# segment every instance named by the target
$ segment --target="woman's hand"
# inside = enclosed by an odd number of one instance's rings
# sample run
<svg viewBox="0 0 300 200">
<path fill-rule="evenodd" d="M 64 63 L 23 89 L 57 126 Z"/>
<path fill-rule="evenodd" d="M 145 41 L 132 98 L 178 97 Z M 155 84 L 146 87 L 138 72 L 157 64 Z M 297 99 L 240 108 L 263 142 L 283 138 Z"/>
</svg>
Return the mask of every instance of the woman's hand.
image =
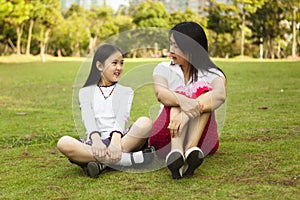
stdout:
<svg viewBox="0 0 300 200">
<path fill-rule="evenodd" d="M 97 134 L 92 134 L 91 138 L 92 142 L 92 146 L 91 144 L 93 155 L 96 161 L 101 162 L 103 162 L 105 159 L 106 154 L 107 156 L 107 149 L 106 145 L 102 142 L 101 137 Z"/>
<path fill-rule="evenodd" d="M 187 124 L 189 120 L 189 118 L 183 111 L 182 113 L 179 107 L 172 107 L 170 113 L 170 122 L 168 126 L 169 131 L 170 129 L 170 134 L 172 138 L 177 137 L 179 137 L 183 130 L 183 129 Z"/>
<path fill-rule="evenodd" d="M 181 112 L 179 107 L 171 107 L 170 114 L 170 121 L 168 127 L 168 128 L 170 132 L 171 137 L 173 138 L 177 136 L 179 136 L 180 132 L 179 134 L 178 132 L 181 122 Z"/>
<path fill-rule="evenodd" d="M 107 151 L 108 159 L 109 159 L 111 163 L 115 163 L 119 161 L 120 161 L 122 153 L 121 140 L 121 135 L 118 133 L 116 133 L 112 135 L 111 142 L 109 146 L 108 147 L 108 153 Z"/>
<path fill-rule="evenodd" d="M 186 97 L 185 96 L 180 94 L 176 94 L 176 97 L 180 106 L 181 110 L 190 118 L 194 118 L 200 115 L 200 105 L 197 99 L 193 99 Z"/>
</svg>

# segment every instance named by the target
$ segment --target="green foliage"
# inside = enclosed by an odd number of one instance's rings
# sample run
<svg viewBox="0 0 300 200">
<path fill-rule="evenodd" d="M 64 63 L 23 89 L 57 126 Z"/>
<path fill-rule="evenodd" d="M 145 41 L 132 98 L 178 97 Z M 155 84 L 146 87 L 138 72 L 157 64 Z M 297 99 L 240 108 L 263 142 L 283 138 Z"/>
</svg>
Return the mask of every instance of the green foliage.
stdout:
<svg viewBox="0 0 300 200">
<path fill-rule="evenodd" d="M 5 2 L 3 7 L 8 9 L 7 13 L 11 8 L 11 12 L 4 18 L 4 21 L 15 26 L 19 26 L 23 23 L 29 19 L 30 10 L 32 6 L 32 5 L 27 3 L 23 0 L 15 0 L 17 1 Z"/>
<path fill-rule="evenodd" d="M 8 15 L 12 12 L 13 8 L 13 6 L 12 2 L 9 2 L 5 0 L 0 0 L 0 22 L 2 22 L 7 16 Z"/>
<path fill-rule="evenodd" d="M 235 43 L 235 35 L 239 28 L 239 25 L 237 15 L 237 8 L 232 5 L 222 4 L 215 1 L 211 1 L 212 5 L 208 11 L 208 19 L 207 28 L 215 33 L 210 35 L 212 41 L 211 46 L 210 52 L 212 56 L 219 56 L 224 57 L 229 56 L 233 56 L 235 52 L 231 48 L 232 44 Z"/>
<path fill-rule="evenodd" d="M 251 22 L 251 25 L 249 26 L 253 33 L 252 36 L 254 43 L 258 44 L 261 42 L 260 39 L 263 38 L 267 51 L 266 50 L 265 57 L 267 58 L 271 58 L 274 53 L 275 50 L 273 45 L 270 45 L 275 42 L 275 38 L 278 38 L 284 34 L 284 29 L 280 27 L 280 23 L 284 18 L 284 11 L 283 6 L 280 1 L 275 0 L 271 0 L 272 3 L 270 3 L 264 4 L 262 8 L 257 9 L 254 15 L 249 16 L 248 20 Z"/>
<path fill-rule="evenodd" d="M 237 11 L 235 7 L 234 6 L 225 4 L 219 3 L 214 2 L 208 11 L 208 23 L 207 28 L 211 29 L 212 30 L 218 34 L 228 33 L 232 33 L 237 29 L 238 25 L 237 19 L 236 16 Z"/>
<path fill-rule="evenodd" d="M 147 1 L 145 1 L 138 6 L 133 17 L 133 21 L 137 26 L 142 28 L 149 27 L 160 27 L 164 28 L 168 27 L 168 14 L 163 4 L 159 2 Z"/>
<path fill-rule="evenodd" d="M 185 12 L 176 11 L 171 13 L 169 17 L 170 28 L 171 27 L 172 27 L 179 23 L 187 21 L 193 21 L 199 24 L 204 27 L 207 27 L 207 19 L 201 16 L 189 8 L 184 11 Z"/>
<path fill-rule="evenodd" d="M 255 13 L 257 9 L 261 8 L 265 3 L 269 3 L 268 1 L 264 0 L 234 0 L 234 3 L 238 6 L 236 7 L 241 8 L 240 11 L 241 13 L 245 12 L 250 13 Z"/>
</svg>

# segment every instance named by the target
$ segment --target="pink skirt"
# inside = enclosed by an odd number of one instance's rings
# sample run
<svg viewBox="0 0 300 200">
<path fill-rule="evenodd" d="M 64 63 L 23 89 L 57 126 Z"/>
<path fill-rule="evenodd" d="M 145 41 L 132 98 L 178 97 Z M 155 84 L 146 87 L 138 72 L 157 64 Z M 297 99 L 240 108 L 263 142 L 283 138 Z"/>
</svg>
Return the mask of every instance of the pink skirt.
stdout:
<svg viewBox="0 0 300 200">
<path fill-rule="evenodd" d="M 158 157 L 164 158 L 170 152 L 171 148 L 171 138 L 170 133 L 168 127 L 170 120 L 170 107 L 164 105 L 164 107 L 160 114 L 156 120 L 153 125 L 152 132 L 149 141 L 150 145 L 155 147 Z M 210 155 L 216 152 L 219 146 L 219 141 L 218 136 L 217 125 L 214 112 L 212 112 L 207 123 L 200 139 L 198 143 L 198 147 L 202 150 L 205 156 Z M 192 87 L 181 86 L 175 90 L 176 92 L 184 95 L 191 98 L 196 98 L 202 94 L 206 92 L 211 90 L 211 88 L 208 84 L 203 81 L 199 81 L 194 83 Z"/>
</svg>

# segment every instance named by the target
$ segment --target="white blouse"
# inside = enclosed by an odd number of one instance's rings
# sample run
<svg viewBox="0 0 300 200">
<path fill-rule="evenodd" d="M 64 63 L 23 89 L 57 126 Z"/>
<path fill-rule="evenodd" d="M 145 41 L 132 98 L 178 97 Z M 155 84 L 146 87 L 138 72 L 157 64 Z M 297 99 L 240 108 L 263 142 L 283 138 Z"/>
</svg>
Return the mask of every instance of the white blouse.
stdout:
<svg viewBox="0 0 300 200">
<path fill-rule="evenodd" d="M 97 131 L 101 133 L 101 138 L 104 139 L 108 138 L 111 132 L 116 131 L 124 132 L 125 126 L 128 121 L 132 104 L 134 93 L 132 89 L 121 85 L 117 84 L 111 96 L 105 100 L 102 94 L 97 85 L 93 85 L 80 89 L 79 94 L 79 99 L 80 105 L 83 124 L 84 124 L 88 138 L 92 132 Z M 101 87 L 102 91 L 104 92 L 105 96 L 108 96 L 112 89 L 112 87 L 106 87 L 108 88 Z"/>
<path fill-rule="evenodd" d="M 173 91 L 180 86 L 188 86 L 192 84 L 190 78 L 190 80 L 186 85 L 184 79 L 184 75 L 179 65 L 171 65 L 171 61 L 167 61 L 169 62 L 163 62 L 158 64 L 155 68 L 153 72 L 153 76 L 161 76 L 165 78 L 168 82 L 168 85 L 169 89 Z M 219 70 L 211 67 L 210 72 L 204 72 L 204 73 L 200 70 L 198 70 L 198 81 L 202 80 L 209 84 L 211 84 L 215 78 L 220 77 L 224 77 L 224 74 Z"/>
</svg>

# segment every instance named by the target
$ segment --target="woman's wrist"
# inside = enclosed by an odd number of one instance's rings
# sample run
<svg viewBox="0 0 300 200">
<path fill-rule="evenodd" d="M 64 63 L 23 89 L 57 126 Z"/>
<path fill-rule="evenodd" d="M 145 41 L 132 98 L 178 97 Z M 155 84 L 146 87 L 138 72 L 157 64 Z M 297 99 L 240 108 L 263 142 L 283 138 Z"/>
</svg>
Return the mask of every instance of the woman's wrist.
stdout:
<svg viewBox="0 0 300 200">
<path fill-rule="evenodd" d="M 200 114 L 202 114 L 204 111 L 204 106 L 198 98 L 197 101 Z"/>
</svg>

